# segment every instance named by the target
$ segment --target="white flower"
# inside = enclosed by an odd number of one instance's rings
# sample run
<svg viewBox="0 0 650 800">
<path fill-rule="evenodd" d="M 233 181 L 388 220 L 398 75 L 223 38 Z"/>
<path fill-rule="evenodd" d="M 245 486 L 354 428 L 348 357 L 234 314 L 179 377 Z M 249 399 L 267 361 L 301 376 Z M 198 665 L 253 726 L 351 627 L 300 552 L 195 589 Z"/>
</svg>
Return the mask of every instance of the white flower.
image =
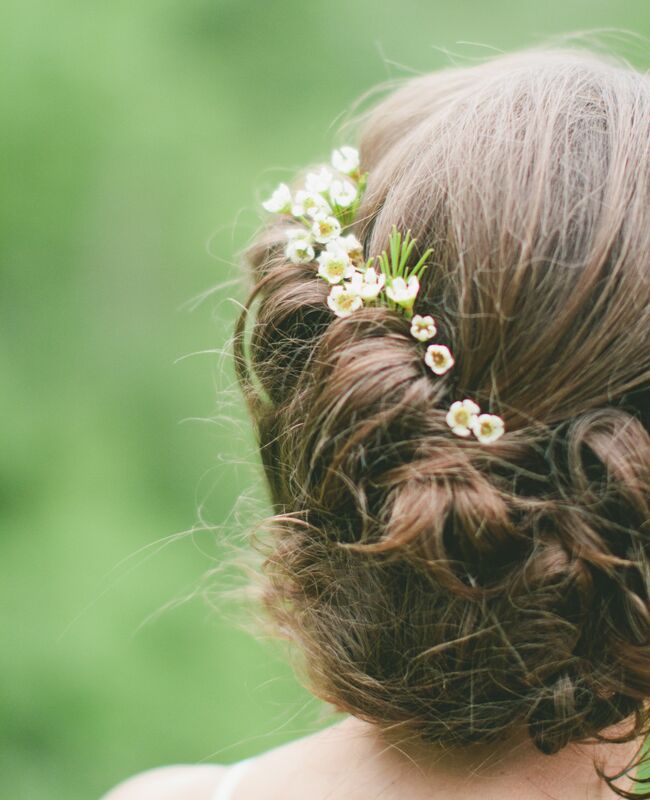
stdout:
<svg viewBox="0 0 650 800">
<path fill-rule="evenodd" d="M 357 187 L 351 182 L 347 180 L 333 180 L 329 188 L 329 194 L 332 201 L 337 205 L 341 207 L 348 207 L 353 203 L 357 196 Z"/>
<path fill-rule="evenodd" d="M 306 191 L 319 193 L 327 191 L 329 188 L 334 176 L 330 169 L 326 167 L 322 167 L 318 172 L 307 173 L 305 180 Z"/>
<path fill-rule="evenodd" d="M 347 235 L 336 239 L 336 243 L 346 251 L 353 263 L 362 263 L 364 260 L 363 246 L 353 234 L 349 234 Z"/>
<path fill-rule="evenodd" d="M 474 421 L 480 412 L 479 406 L 470 399 L 465 399 L 462 401 L 457 401 L 453 402 L 446 416 L 446 421 L 454 433 L 460 436 L 466 437 L 470 435 Z"/>
<path fill-rule="evenodd" d="M 291 262 L 297 264 L 308 263 L 314 260 L 315 252 L 311 242 L 306 236 L 292 236 L 284 252 Z"/>
<path fill-rule="evenodd" d="M 329 306 L 338 317 L 348 317 L 363 305 L 362 299 L 354 290 L 350 284 L 332 286 L 327 301 Z"/>
<path fill-rule="evenodd" d="M 373 268 L 369 268 L 363 272 L 355 271 L 351 278 L 349 285 L 363 300 L 371 300 L 376 299 L 384 286 L 385 278 L 384 274 L 378 274 Z"/>
<path fill-rule="evenodd" d="M 306 216 L 313 217 L 319 213 L 330 214 L 331 210 L 330 206 L 325 198 L 319 193 L 310 191 L 300 190 L 296 192 L 291 212 L 295 217 L 302 217 Z"/>
<path fill-rule="evenodd" d="M 445 345 L 433 344 L 428 347 L 425 356 L 425 362 L 437 375 L 441 375 L 448 371 L 454 364 L 454 359 L 450 351 Z"/>
<path fill-rule="evenodd" d="M 485 413 L 472 417 L 471 427 L 476 437 L 483 443 L 489 443 L 495 441 L 503 434 L 505 429 L 503 420 L 499 416 Z"/>
<path fill-rule="evenodd" d="M 332 152 L 331 161 L 333 167 L 338 171 L 345 174 L 350 174 L 356 171 L 359 166 L 359 155 L 358 150 L 350 146 L 343 146 L 337 149 Z"/>
<path fill-rule="evenodd" d="M 386 294 L 392 301 L 407 309 L 411 309 L 415 299 L 419 290 L 419 281 L 417 275 L 411 275 L 407 282 L 401 277 L 393 278 L 391 282 L 386 286 Z"/>
<path fill-rule="evenodd" d="M 314 217 L 314 221 L 311 229 L 314 237 L 317 242 L 324 244 L 338 238 L 341 231 L 341 226 L 339 222 L 335 217 L 320 213 Z"/>
<path fill-rule="evenodd" d="M 285 229 L 285 233 L 288 240 L 299 238 L 307 240 L 311 242 L 311 233 L 308 229 L 301 225 L 297 226 L 294 225 Z"/>
<path fill-rule="evenodd" d="M 414 315 L 411 321 L 411 327 L 410 331 L 413 337 L 423 342 L 435 337 L 437 330 L 433 317 L 429 316 Z"/>
<path fill-rule="evenodd" d="M 348 234 L 348 235 L 340 237 L 337 241 L 349 254 L 353 252 L 360 251 L 363 249 L 361 244 L 354 234 Z"/>
<path fill-rule="evenodd" d="M 354 268 L 346 252 L 340 248 L 336 247 L 334 243 L 329 243 L 326 250 L 320 253 L 317 259 L 319 265 L 318 274 L 332 284 L 336 284 L 345 278 L 350 277 L 354 275 Z"/>
<path fill-rule="evenodd" d="M 291 195 L 289 187 L 284 183 L 280 183 L 270 198 L 262 203 L 263 208 L 267 211 L 273 213 L 286 213 L 290 210 L 291 202 Z"/>
</svg>

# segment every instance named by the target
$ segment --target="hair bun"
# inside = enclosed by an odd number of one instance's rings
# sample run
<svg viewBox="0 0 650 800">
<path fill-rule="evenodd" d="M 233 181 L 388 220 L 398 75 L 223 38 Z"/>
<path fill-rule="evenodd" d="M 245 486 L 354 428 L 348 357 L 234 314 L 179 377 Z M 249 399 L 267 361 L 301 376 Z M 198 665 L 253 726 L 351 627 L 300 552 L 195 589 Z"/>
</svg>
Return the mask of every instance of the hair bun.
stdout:
<svg viewBox="0 0 650 800">
<path fill-rule="evenodd" d="M 235 339 L 237 371 L 255 423 L 274 510 L 264 564 L 266 605 L 283 633 L 300 644 L 312 689 L 336 707 L 384 726 L 397 725 L 447 745 L 494 741 L 516 725 L 527 725 L 536 747 L 548 753 L 625 721 L 633 738 L 648 731 L 650 686 L 650 439 L 647 401 L 650 384 L 650 234 L 649 77 L 578 54 L 532 53 L 502 58 L 474 68 L 420 76 L 386 99 L 368 118 L 359 147 L 369 175 L 355 230 L 367 255 L 383 250 L 393 224 L 410 231 L 432 255 L 412 311 L 434 316 L 440 343 L 456 356 L 453 371 L 433 374 L 405 319 L 390 308 L 359 306 L 349 317 L 334 317 L 327 305 L 328 288 L 312 264 L 293 264 L 286 256 L 283 222 L 266 229 L 248 251 L 255 284 L 247 308 L 256 303 L 248 351 L 244 342 L 244 312 Z M 508 433 L 487 445 L 469 435 L 450 435 L 450 402 L 472 397 L 479 406 L 499 406 L 507 417 Z"/>
</svg>

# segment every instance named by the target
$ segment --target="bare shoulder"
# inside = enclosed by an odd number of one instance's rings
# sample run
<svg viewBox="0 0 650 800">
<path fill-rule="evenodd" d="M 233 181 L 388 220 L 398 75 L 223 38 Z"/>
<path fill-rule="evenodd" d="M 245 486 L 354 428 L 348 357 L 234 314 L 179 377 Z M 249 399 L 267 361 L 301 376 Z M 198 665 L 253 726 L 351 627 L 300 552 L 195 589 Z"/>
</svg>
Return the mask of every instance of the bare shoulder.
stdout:
<svg viewBox="0 0 650 800">
<path fill-rule="evenodd" d="M 210 800 L 214 793 L 225 768 L 217 765 L 202 765 L 196 766 L 178 765 L 152 769 L 137 775 L 121 783 L 102 798 L 102 800 Z"/>
<path fill-rule="evenodd" d="M 251 800 L 263 797 L 267 800 L 292 800 L 309 796 L 315 800 L 336 794 L 351 799 L 361 796 L 346 787 L 342 777 L 359 773 L 359 764 L 367 763 L 367 747 L 364 734 L 354 720 L 349 720 L 274 748 L 253 758 L 249 769 L 244 770 L 237 783 L 237 797 L 241 800 Z M 154 769 L 140 774 L 120 784 L 101 800 L 211 800 L 228 767 L 213 765 L 192 766 L 180 765 Z"/>
<path fill-rule="evenodd" d="M 364 770 L 359 766 L 368 763 L 367 755 L 369 751 L 366 726 L 362 726 L 355 720 L 347 719 L 343 722 L 274 748 L 255 757 L 237 785 L 237 797 L 241 800 L 256 800 L 262 796 L 267 800 L 292 800 L 310 797 L 314 800 L 321 798 L 345 797 L 351 800 L 361 796 L 352 786 Z M 367 797 L 367 789 L 370 784 L 365 779 L 363 797 Z"/>
</svg>

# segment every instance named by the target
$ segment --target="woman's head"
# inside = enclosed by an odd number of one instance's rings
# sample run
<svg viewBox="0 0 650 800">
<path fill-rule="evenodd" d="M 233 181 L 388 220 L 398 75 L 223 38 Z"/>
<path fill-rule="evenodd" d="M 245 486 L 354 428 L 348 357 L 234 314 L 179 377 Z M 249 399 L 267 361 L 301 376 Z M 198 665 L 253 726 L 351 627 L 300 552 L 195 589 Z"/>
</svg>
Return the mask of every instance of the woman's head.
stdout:
<svg viewBox="0 0 650 800">
<path fill-rule="evenodd" d="M 523 723 L 540 750 L 550 753 L 629 718 L 630 737 L 646 731 L 650 678 L 650 77 L 590 55 L 566 51 L 528 51 L 465 69 L 452 69 L 411 79 L 375 107 L 365 120 L 360 139 L 361 165 L 369 179 L 354 229 L 367 257 L 385 249 L 391 228 L 410 229 L 421 247 L 433 248 L 414 309 L 435 316 L 439 340 L 455 353 L 455 368 L 439 378 L 427 370 L 406 319 L 386 307 L 364 307 L 346 319 L 334 317 L 325 302 L 328 290 L 312 264 L 292 264 L 284 256 L 286 220 L 267 225 L 247 253 L 255 284 L 249 305 L 256 308 L 249 342 L 244 342 L 245 313 L 235 341 L 239 376 L 253 416 L 276 515 L 266 565 L 268 607 L 283 631 L 303 650 L 311 688 L 338 708 L 384 726 L 396 724 L 424 738 L 453 746 L 496 739 Z M 453 436 L 444 418 L 451 401 L 466 395 L 503 417 L 507 432 L 490 445 Z"/>
</svg>

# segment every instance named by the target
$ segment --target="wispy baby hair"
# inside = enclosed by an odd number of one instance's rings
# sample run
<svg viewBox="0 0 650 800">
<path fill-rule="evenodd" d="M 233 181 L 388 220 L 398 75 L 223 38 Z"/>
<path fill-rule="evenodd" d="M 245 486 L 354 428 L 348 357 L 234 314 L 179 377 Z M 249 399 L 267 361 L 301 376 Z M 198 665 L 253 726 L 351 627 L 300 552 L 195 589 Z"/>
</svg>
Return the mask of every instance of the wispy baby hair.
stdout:
<svg viewBox="0 0 650 800">
<path fill-rule="evenodd" d="M 589 53 L 567 50 L 533 50 L 409 79 L 368 114 L 360 138 L 360 170 L 369 177 L 351 229 L 366 258 L 386 250 L 393 227 L 410 233 L 429 254 L 412 312 L 435 317 L 438 341 L 455 355 L 455 367 L 433 380 L 405 315 L 384 304 L 368 304 L 341 318 L 327 306 L 329 287 L 313 263 L 294 263 L 287 255 L 286 218 L 271 216 L 246 253 L 254 285 L 236 331 L 235 354 L 239 379 L 252 415 L 274 507 L 265 565 L 267 606 L 280 631 L 300 645 L 311 689 L 341 710 L 449 746 L 496 741 L 515 726 L 525 725 L 538 749 L 551 754 L 573 741 L 605 736 L 618 724 L 618 738 L 628 742 L 648 732 L 650 684 L 650 408 L 650 77 Z M 464 396 L 501 411 L 507 430 L 487 446 L 475 438 L 450 436 L 447 418 L 451 401 Z"/>
</svg>

